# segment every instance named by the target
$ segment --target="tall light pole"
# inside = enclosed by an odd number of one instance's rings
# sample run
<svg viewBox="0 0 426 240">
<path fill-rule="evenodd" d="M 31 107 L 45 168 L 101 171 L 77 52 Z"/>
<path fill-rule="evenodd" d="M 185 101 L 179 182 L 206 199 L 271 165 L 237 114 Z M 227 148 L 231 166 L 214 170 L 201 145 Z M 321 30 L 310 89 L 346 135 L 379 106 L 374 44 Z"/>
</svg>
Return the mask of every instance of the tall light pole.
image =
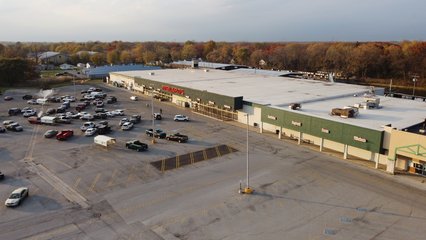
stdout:
<svg viewBox="0 0 426 240">
<path fill-rule="evenodd" d="M 416 81 L 418 80 L 415 78 L 413 78 L 413 82 L 414 86 L 413 87 L 413 91 L 412 95 L 414 98 L 415 93 Z"/>
<path fill-rule="evenodd" d="M 151 97 L 151 105 L 152 115 L 151 113 L 152 119 L 152 143 L 154 144 L 156 143 L 154 135 L 155 128 L 154 130 L 155 123 L 154 110 L 153 92 L 152 90 Z"/>
<path fill-rule="evenodd" d="M 74 94 L 74 98 L 76 98 L 76 91 L 75 80 L 75 76 L 73 73 L 73 80 Z"/>
<path fill-rule="evenodd" d="M 244 194 L 252 194 L 254 190 L 250 187 L 249 182 L 249 115 L 247 112 L 245 115 L 247 119 L 246 127 L 246 186 L 243 190 L 241 187 L 241 183 L 240 186 L 239 193 Z"/>
</svg>

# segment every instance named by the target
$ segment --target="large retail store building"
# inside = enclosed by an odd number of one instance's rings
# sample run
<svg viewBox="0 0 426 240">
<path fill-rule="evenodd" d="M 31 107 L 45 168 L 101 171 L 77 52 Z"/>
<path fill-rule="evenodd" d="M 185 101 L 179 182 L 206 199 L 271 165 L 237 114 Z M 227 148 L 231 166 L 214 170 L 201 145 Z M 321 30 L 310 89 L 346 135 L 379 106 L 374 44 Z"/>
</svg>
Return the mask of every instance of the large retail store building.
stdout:
<svg viewBox="0 0 426 240">
<path fill-rule="evenodd" d="M 260 132 L 271 132 L 276 134 L 278 138 L 294 139 L 299 144 L 312 144 L 317 146 L 320 151 L 330 150 L 340 152 L 344 159 L 354 157 L 371 161 L 386 166 L 387 172 L 394 173 L 395 167 L 409 172 L 426 175 L 426 141 L 425 130 L 426 102 L 394 98 L 384 96 L 384 90 L 365 86 L 283 77 L 280 72 L 273 74 L 253 69 L 238 69 L 227 71 L 211 69 L 188 69 L 166 69 L 162 70 L 115 72 L 110 74 L 109 82 L 121 85 L 131 90 L 154 96 L 159 99 L 170 101 L 180 106 L 189 108 L 193 111 L 226 121 L 236 121 L 249 124 L 258 128 Z M 332 109 L 358 109 L 356 117 L 344 117 L 331 114 Z"/>
</svg>

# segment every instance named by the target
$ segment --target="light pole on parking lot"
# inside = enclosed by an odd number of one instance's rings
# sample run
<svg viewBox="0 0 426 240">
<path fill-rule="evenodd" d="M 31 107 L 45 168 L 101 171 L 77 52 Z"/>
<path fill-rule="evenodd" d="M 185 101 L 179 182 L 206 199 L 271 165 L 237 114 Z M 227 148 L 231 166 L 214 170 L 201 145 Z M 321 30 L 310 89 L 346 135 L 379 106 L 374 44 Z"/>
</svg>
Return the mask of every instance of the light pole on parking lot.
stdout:
<svg viewBox="0 0 426 240">
<path fill-rule="evenodd" d="M 152 143 L 154 144 L 156 143 L 154 135 L 154 128 L 155 124 L 154 109 L 153 93 L 152 91 L 151 98 L 151 105 L 152 115 L 151 113 L 152 119 Z"/>
<path fill-rule="evenodd" d="M 415 78 L 413 78 L 413 85 L 414 83 L 413 87 L 413 91 L 412 95 L 414 98 L 415 94 L 415 90 L 416 84 L 417 79 Z"/>
<path fill-rule="evenodd" d="M 249 115 L 247 112 L 245 115 L 247 120 L 246 127 L 246 186 L 245 188 L 241 188 L 241 182 L 240 184 L 239 193 L 244 194 L 252 194 L 254 190 L 250 187 L 249 182 Z"/>
</svg>

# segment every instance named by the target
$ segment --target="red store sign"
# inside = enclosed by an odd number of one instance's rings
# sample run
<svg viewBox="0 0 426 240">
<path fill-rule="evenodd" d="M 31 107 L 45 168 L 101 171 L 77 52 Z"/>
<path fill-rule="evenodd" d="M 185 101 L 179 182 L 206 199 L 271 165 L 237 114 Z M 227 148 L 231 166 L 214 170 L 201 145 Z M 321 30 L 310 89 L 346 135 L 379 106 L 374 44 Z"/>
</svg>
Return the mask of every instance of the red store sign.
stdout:
<svg viewBox="0 0 426 240">
<path fill-rule="evenodd" d="M 177 88 L 168 86 L 162 86 L 162 90 L 165 91 L 178 94 L 183 95 L 184 95 L 184 90 L 182 89 Z"/>
</svg>

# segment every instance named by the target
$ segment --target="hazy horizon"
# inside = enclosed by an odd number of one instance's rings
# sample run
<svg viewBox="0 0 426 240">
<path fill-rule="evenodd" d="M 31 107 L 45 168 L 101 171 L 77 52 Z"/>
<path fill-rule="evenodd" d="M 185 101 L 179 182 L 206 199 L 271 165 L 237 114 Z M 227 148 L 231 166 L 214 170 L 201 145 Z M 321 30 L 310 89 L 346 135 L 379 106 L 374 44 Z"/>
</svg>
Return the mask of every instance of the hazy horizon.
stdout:
<svg viewBox="0 0 426 240">
<path fill-rule="evenodd" d="M 213 1 L 203 0 L 194 1 L 190 0 L 161 1 L 147 0 L 134 1 L 126 0 L 88 0 L 60 1 L 47 0 L 31 1 L 27 0 L 13 1 L 0 0 L 0 26 L 2 30 L 0 42 L 78 42 L 97 41 L 106 42 L 115 41 L 144 42 L 148 41 L 171 42 L 184 42 L 188 40 L 200 42 L 212 40 L 219 42 L 333 42 L 339 41 L 352 42 L 380 41 L 395 42 L 406 40 L 426 41 L 426 32 L 424 28 L 426 21 L 423 12 L 426 8 L 426 1 L 414 0 L 378 0 L 374 1 L 360 0 L 319 0 L 315 1 L 303 0 L 217 0 Z"/>
</svg>

